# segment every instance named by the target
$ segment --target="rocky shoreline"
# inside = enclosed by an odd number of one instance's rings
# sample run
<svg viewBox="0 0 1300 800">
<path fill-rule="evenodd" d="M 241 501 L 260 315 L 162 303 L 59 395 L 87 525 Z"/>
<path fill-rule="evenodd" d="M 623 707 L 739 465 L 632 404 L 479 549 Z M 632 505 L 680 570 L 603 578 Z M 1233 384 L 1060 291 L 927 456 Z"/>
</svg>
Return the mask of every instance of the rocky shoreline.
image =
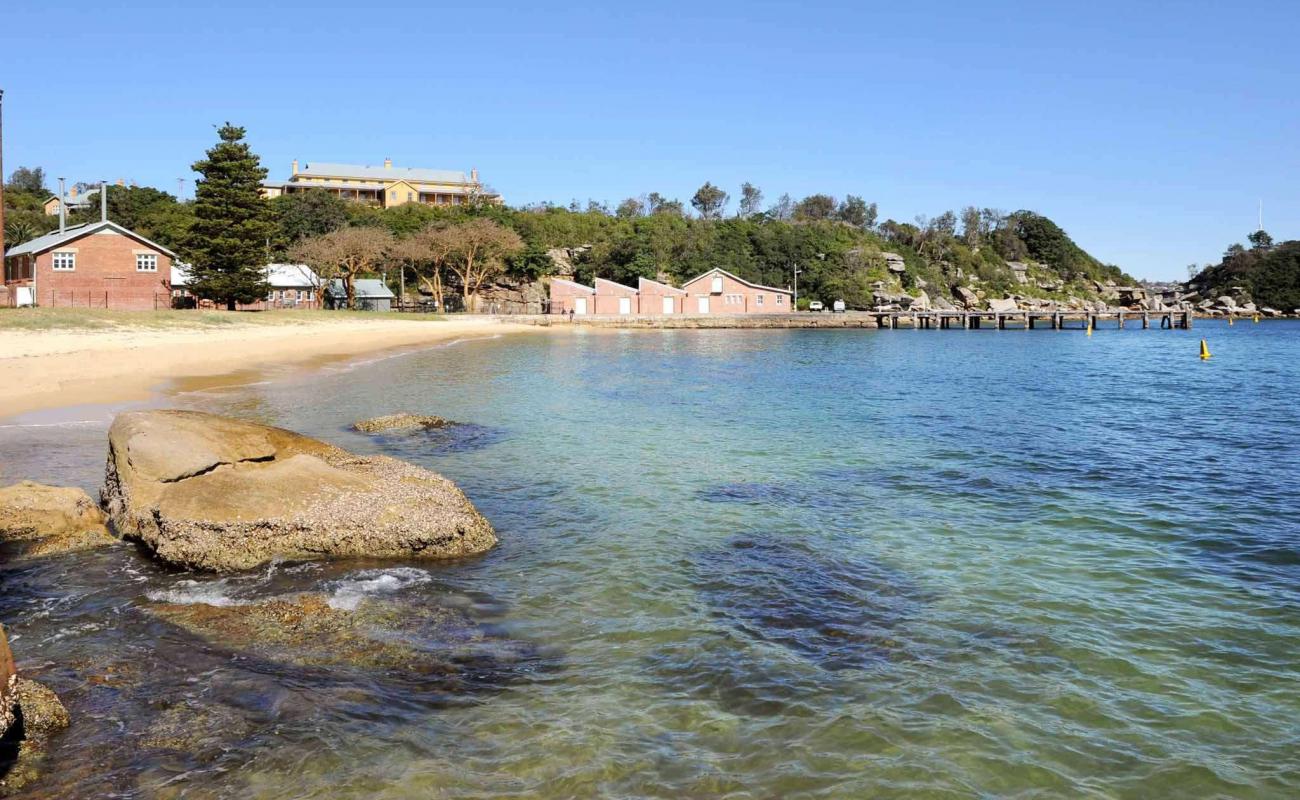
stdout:
<svg viewBox="0 0 1300 800">
<path fill-rule="evenodd" d="M 24 482 L 0 489 L 0 556 L 14 560 L 41 559 L 131 540 L 172 568 L 226 573 L 250 569 L 271 562 L 329 558 L 452 559 L 486 552 L 498 542 L 492 527 L 450 479 L 387 456 L 360 456 L 291 431 L 202 412 L 163 410 L 121 413 L 110 428 L 108 456 L 99 506 L 83 490 Z M 401 617 L 397 610 L 379 612 L 371 605 L 338 608 L 319 595 L 300 595 L 238 605 L 153 602 L 141 607 L 148 614 L 199 636 L 293 663 L 358 665 L 456 675 L 459 666 L 447 656 L 403 648 L 372 627 Z M 0 627 L 0 797 L 20 789 L 40 776 L 49 738 L 70 724 L 69 714 L 54 692 L 20 674 L 4 631 Z M 396 413 L 357 424 L 360 430 L 386 431 L 421 430 L 455 424 L 441 418 Z M 471 623 L 443 616 L 420 616 L 422 624 L 442 627 L 458 636 L 484 637 Z"/>
</svg>

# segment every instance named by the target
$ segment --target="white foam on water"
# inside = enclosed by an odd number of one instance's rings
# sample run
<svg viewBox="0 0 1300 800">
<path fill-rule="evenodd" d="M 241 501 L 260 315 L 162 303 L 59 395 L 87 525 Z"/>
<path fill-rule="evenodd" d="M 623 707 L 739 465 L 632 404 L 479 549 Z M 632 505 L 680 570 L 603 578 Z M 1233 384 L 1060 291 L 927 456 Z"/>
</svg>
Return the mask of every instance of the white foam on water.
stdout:
<svg viewBox="0 0 1300 800">
<path fill-rule="evenodd" d="M 394 593 L 410 587 L 426 583 L 432 580 L 431 574 L 424 570 L 410 567 L 393 567 L 395 568 L 365 570 L 354 573 L 343 579 L 326 584 L 333 589 L 327 602 L 330 607 L 341 610 L 355 610 L 365 598 Z"/>
<path fill-rule="evenodd" d="M 203 582 L 191 580 L 180 580 L 173 588 L 153 590 L 146 593 L 146 597 L 151 601 L 186 605 L 203 604 L 222 607 L 244 605 L 248 602 L 237 598 L 233 593 L 228 578 Z"/>
</svg>

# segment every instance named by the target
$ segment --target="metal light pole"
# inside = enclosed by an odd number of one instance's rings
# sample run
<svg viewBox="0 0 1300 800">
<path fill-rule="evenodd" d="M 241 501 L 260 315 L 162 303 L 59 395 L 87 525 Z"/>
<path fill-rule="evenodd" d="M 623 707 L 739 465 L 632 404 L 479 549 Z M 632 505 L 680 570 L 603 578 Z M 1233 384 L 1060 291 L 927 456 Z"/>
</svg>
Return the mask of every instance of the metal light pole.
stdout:
<svg viewBox="0 0 1300 800">
<path fill-rule="evenodd" d="M 798 312 L 798 276 L 801 271 L 795 264 L 792 263 L 794 284 L 793 289 L 793 299 L 794 303 L 793 312 Z"/>
</svg>

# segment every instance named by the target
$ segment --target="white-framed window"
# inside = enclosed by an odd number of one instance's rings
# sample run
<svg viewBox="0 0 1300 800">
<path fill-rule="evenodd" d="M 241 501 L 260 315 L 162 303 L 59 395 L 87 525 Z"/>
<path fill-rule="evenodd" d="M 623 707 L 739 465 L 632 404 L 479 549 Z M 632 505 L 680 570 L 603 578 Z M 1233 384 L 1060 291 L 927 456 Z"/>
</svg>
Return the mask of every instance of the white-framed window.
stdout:
<svg viewBox="0 0 1300 800">
<path fill-rule="evenodd" d="M 52 268 L 56 271 L 71 271 L 75 270 L 76 252 L 56 252 L 52 255 Z"/>
<path fill-rule="evenodd" d="M 784 296 L 782 295 L 777 295 L 776 298 L 776 304 L 779 305 L 783 305 Z"/>
<path fill-rule="evenodd" d="M 408 191 L 407 196 L 407 198 L 408 202 L 413 201 L 414 197 L 413 191 L 412 193 Z"/>
<path fill-rule="evenodd" d="M 756 305 L 760 306 L 764 304 L 764 295 L 760 294 L 756 294 Z"/>
<path fill-rule="evenodd" d="M 136 270 L 139 272 L 157 272 L 158 264 L 158 258 L 156 254 L 136 254 Z"/>
</svg>

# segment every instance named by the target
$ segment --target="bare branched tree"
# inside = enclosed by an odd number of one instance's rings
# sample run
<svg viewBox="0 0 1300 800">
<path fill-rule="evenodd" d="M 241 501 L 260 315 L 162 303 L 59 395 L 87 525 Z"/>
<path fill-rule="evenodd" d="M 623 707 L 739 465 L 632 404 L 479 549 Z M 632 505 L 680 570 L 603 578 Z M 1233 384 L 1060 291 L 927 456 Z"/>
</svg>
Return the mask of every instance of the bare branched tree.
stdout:
<svg viewBox="0 0 1300 800">
<path fill-rule="evenodd" d="M 347 308 L 355 309 L 355 279 L 364 274 L 378 271 L 393 256 L 396 242 L 387 230 L 371 227 L 350 227 L 302 240 L 289 251 L 293 259 L 309 265 L 318 273 L 327 286 L 334 279 L 340 279 L 345 289 Z"/>
</svg>

